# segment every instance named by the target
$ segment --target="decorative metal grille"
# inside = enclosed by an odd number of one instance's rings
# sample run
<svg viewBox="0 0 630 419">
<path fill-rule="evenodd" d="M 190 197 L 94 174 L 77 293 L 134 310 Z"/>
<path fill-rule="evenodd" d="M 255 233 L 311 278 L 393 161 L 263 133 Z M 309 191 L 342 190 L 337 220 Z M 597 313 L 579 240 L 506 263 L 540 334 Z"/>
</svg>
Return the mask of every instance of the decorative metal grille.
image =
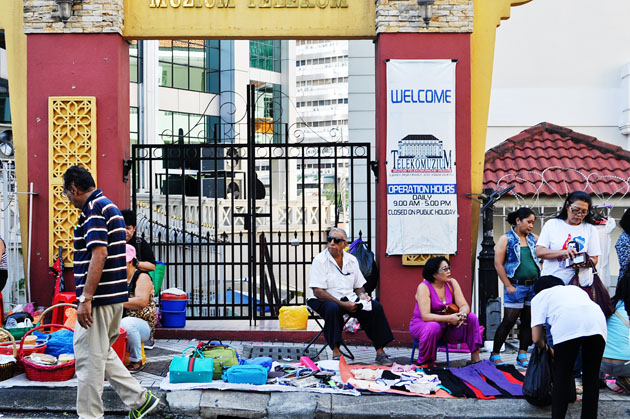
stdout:
<svg viewBox="0 0 630 419">
<path fill-rule="evenodd" d="M 49 200 L 49 260 L 51 264 L 58 253 L 59 246 L 63 247 L 63 258 L 65 266 L 72 267 L 73 235 L 73 228 L 76 224 L 80 212 L 72 206 L 68 200 L 63 196 L 63 175 L 67 168 L 76 165 L 84 167 L 91 172 L 96 181 L 96 97 L 49 97 L 49 177 L 50 181 Z"/>
</svg>

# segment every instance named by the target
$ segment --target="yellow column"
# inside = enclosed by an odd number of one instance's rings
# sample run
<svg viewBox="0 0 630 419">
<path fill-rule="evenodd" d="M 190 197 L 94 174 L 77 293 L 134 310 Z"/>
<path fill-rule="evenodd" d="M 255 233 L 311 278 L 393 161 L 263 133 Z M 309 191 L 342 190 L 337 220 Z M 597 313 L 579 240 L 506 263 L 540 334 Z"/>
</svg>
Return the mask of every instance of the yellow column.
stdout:
<svg viewBox="0 0 630 419">
<path fill-rule="evenodd" d="M 28 197 L 24 192 L 28 192 L 27 117 L 27 47 L 26 36 L 23 32 L 23 0 L 1 0 L 0 5 L 0 29 L 4 30 L 5 36 L 7 57 L 12 127 L 15 153 L 17 184 L 19 194 L 18 196 L 23 253 L 24 272 L 27 272 L 26 262 L 27 258 L 28 238 Z"/>
<path fill-rule="evenodd" d="M 471 39 L 471 177 L 472 193 L 480 193 L 482 188 L 484 160 L 490 96 L 496 35 L 496 28 L 500 25 L 501 21 L 509 18 L 511 7 L 527 3 L 532 0 L 476 0 L 473 5 L 474 9 L 474 28 Z M 472 219 L 473 245 L 472 264 L 474 268 L 476 259 L 477 237 L 474 233 L 478 231 L 480 205 L 473 205 Z"/>
</svg>

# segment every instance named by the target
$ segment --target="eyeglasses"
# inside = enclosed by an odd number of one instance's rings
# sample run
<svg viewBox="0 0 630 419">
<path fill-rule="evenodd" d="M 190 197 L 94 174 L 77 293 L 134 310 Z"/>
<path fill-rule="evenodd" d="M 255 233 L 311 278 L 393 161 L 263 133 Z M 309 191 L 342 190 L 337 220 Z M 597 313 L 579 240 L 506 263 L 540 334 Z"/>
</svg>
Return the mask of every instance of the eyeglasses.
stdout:
<svg viewBox="0 0 630 419">
<path fill-rule="evenodd" d="M 574 213 L 577 215 L 585 215 L 588 213 L 588 209 L 577 208 L 572 206 L 569 206 L 569 209 Z"/>
<path fill-rule="evenodd" d="M 336 244 L 340 244 L 338 243 L 346 242 L 346 239 L 331 236 L 327 236 L 327 242 L 335 241 L 333 242 Z"/>
<path fill-rule="evenodd" d="M 447 268 L 441 268 L 437 271 L 441 273 L 450 272 L 451 270 L 451 268 L 449 267 L 445 267 Z"/>
</svg>

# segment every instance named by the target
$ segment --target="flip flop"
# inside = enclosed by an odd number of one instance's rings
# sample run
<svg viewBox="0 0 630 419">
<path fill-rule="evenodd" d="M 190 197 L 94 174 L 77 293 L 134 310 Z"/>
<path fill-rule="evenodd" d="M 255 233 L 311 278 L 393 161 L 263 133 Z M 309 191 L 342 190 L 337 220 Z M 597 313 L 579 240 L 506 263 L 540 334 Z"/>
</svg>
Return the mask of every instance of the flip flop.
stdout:
<svg viewBox="0 0 630 419">
<path fill-rule="evenodd" d="M 489 360 L 495 365 L 505 365 L 505 364 L 501 359 L 501 355 L 499 354 L 495 355 L 490 356 Z"/>
<path fill-rule="evenodd" d="M 527 368 L 529 364 L 529 362 L 527 359 L 527 354 L 523 353 L 517 356 L 517 364 L 522 367 Z"/>
</svg>

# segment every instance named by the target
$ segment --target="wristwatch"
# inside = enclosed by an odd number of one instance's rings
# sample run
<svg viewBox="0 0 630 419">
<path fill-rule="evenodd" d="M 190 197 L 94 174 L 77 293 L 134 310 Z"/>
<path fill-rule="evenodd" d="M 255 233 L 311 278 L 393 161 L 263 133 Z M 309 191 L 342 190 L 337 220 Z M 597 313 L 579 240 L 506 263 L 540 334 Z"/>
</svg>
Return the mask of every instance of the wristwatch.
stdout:
<svg viewBox="0 0 630 419">
<path fill-rule="evenodd" d="M 86 297 L 86 296 L 82 294 L 78 299 L 79 302 L 81 303 L 85 303 L 87 301 L 92 301 L 93 299 L 93 297 Z"/>
</svg>

